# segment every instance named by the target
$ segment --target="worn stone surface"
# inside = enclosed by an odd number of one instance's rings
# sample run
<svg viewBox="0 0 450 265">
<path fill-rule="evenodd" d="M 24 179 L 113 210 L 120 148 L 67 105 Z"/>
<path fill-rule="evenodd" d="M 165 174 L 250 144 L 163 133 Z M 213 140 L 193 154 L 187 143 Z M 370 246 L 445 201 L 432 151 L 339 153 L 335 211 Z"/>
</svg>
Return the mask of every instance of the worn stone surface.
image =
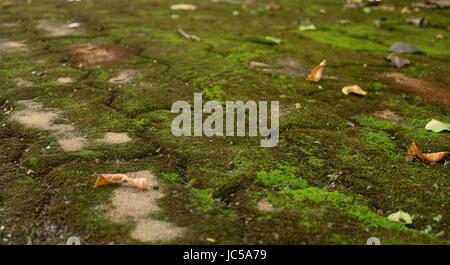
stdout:
<svg viewBox="0 0 450 265">
<path fill-rule="evenodd" d="M 408 145 L 414 140 L 424 152 L 450 151 L 450 134 L 429 132 L 423 128 L 432 119 L 450 123 L 448 104 L 450 67 L 449 9 L 414 9 L 407 0 L 392 1 L 390 8 L 374 7 L 367 13 L 358 5 L 343 10 L 344 0 L 266 1 L 246 1 L 245 5 L 206 0 L 194 1 L 198 9 L 188 12 L 171 10 L 167 1 L 134 0 L 62 1 L 57 0 L 31 1 L 10 1 L 0 15 L 0 225 L 5 227 L 0 236 L 0 242 L 6 244 L 59 244 L 75 233 L 86 244 L 133 243 L 226 244 L 365 244 L 368 237 L 378 236 L 384 244 L 448 244 L 450 239 L 450 191 L 449 158 L 439 163 L 408 162 L 404 159 Z M 280 142 L 276 148 L 260 148 L 258 137 L 174 137 L 169 129 L 174 115 L 170 113 L 172 103 L 178 100 L 192 101 L 194 92 L 203 92 L 204 100 L 281 101 Z M 159 177 L 160 190 L 142 194 L 115 186 L 93 189 L 96 174 L 148 171 Z M 396 42 L 412 43 L 421 53 L 400 55 L 412 63 L 398 69 L 385 59 L 391 46 Z M 323 60 L 327 61 L 323 80 L 314 84 L 305 80 L 309 71 Z M 414 217 L 413 223 L 405 226 L 388 220 L 386 216 L 400 209 Z M 344 96 L 340 88 L 356 84 L 368 92 L 366 97 Z M 405 22 L 414 17 L 426 17 L 430 26 L 418 27 Z M 251 42 L 267 36 L 282 40 L 278 45 Z M 199 37 L 198 42 L 180 35 L 179 29 Z M 299 26 L 313 24 L 316 30 L 300 31 Z M 281 7 L 265 10 L 270 1 Z M 377 28 L 373 22 L 383 17 Z M 409 6 L 410 14 L 400 11 Z M 60 77 L 70 77 L 73 82 L 68 82 Z M 116 216 L 113 209 L 121 209 Z"/>
</svg>

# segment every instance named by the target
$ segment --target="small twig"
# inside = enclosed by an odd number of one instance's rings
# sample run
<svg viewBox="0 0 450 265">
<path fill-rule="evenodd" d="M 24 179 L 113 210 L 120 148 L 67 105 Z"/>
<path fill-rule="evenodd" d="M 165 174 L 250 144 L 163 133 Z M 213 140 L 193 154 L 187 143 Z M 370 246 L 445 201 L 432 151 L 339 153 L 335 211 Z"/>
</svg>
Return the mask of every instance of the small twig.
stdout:
<svg viewBox="0 0 450 265">
<path fill-rule="evenodd" d="M 191 35 L 187 33 L 181 29 L 178 29 L 178 31 L 183 37 L 187 39 L 191 39 L 195 41 L 200 41 L 200 38 L 198 36 L 192 35 Z"/>
</svg>

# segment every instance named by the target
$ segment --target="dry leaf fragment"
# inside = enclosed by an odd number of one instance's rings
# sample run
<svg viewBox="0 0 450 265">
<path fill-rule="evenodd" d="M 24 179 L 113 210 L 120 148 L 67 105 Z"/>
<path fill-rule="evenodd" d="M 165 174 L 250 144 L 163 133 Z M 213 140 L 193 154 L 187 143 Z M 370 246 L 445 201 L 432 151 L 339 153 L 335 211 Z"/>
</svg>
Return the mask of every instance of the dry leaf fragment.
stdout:
<svg viewBox="0 0 450 265">
<path fill-rule="evenodd" d="M 428 25 L 428 20 L 424 19 L 426 18 L 421 17 L 420 18 L 416 18 L 406 19 L 407 23 L 412 24 L 418 27 L 424 27 Z"/>
<path fill-rule="evenodd" d="M 445 130 L 450 131 L 450 124 L 446 123 L 433 119 L 431 121 L 426 124 L 425 128 L 426 130 L 430 130 L 434 132 L 440 132 Z"/>
<path fill-rule="evenodd" d="M 271 65 L 264 63 L 255 61 L 251 61 L 249 64 L 250 68 L 270 68 L 271 66 Z"/>
<path fill-rule="evenodd" d="M 311 24 L 307 25 L 300 25 L 299 28 L 300 31 L 313 31 L 317 29 L 315 25 L 314 24 Z"/>
<path fill-rule="evenodd" d="M 401 57 L 395 54 L 390 54 L 390 55 L 386 57 L 386 60 L 390 61 L 392 64 L 398 68 L 402 68 L 403 66 L 411 64 L 411 63 L 408 59 L 404 58 Z"/>
<path fill-rule="evenodd" d="M 436 39 L 441 40 L 445 39 L 444 38 L 444 35 L 439 33 L 436 35 Z"/>
<path fill-rule="evenodd" d="M 197 9 L 197 6 L 190 4 L 176 4 L 171 6 L 171 10 L 182 10 L 193 11 Z"/>
<path fill-rule="evenodd" d="M 388 20 L 384 17 L 377 19 L 374 21 L 374 25 L 379 29 L 381 28 L 382 24 L 382 22 Z"/>
<path fill-rule="evenodd" d="M 281 39 L 276 38 L 271 36 L 248 36 L 250 37 L 246 37 L 246 40 L 250 42 L 261 44 L 270 45 L 277 45 L 281 43 Z"/>
<path fill-rule="evenodd" d="M 323 60 L 319 65 L 312 69 L 311 73 L 308 75 L 307 80 L 315 82 L 319 82 L 321 80 L 323 71 L 326 65 L 326 60 Z"/>
<path fill-rule="evenodd" d="M 425 154 L 421 152 L 421 151 L 417 146 L 415 142 L 412 142 L 409 147 L 408 149 L 407 156 L 407 160 L 411 161 L 415 159 L 416 157 L 421 160 L 431 162 L 438 162 L 445 158 L 449 153 L 449 152 L 444 151 L 446 152 L 425 153 Z"/>
<path fill-rule="evenodd" d="M 401 9 L 401 14 L 410 14 L 411 12 L 411 11 L 408 6 L 406 6 Z"/>
<path fill-rule="evenodd" d="M 149 186 L 148 179 L 144 178 L 131 178 L 124 174 L 100 174 L 97 178 L 94 188 L 95 188 L 112 184 L 127 184 L 136 188 L 146 190 Z"/>
<path fill-rule="evenodd" d="M 350 86 L 346 86 L 342 88 L 342 93 L 346 95 L 349 95 L 350 93 L 354 93 L 359 95 L 366 96 L 368 92 L 366 91 L 365 91 L 357 85 L 354 85 Z"/>
<path fill-rule="evenodd" d="M 200 41 L 201 40 L 198 36 L 192 35 L 187 33 L 181 29 L 178 29 L 179 34 L 184 37 L 184 38 L 189 39 L 196 41 Z"/>
<path fill-rule="evenodd" d="M 395 222 L 403 224 L 412 224 L 412 217 L 407 213 L 402 211 L 398 211 L 398 212 L 391 214 L 388 217 L 389 220 Z"/>
</svg>

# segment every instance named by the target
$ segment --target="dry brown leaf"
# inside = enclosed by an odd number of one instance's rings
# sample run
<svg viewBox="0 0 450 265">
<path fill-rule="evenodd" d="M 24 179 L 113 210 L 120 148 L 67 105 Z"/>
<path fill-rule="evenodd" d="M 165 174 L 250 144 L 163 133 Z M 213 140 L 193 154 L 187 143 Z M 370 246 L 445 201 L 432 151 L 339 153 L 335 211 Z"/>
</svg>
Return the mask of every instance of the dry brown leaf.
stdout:
<svg viewBox="0 0 450 265">
<path fill-rule="evenodd" d="M 353 85 L 351 86 L 347 86 L 342 88 L 342 93 L 346 95 L 349 95 L 350 93 L 354 93 L 359 95 L 366 96 L 368 92 L 365 91 L 357 85 Z"/>
<path fill-rule="evenodd" d="M 139 189 L 148 189 L 149 186 L 148 179 L 144 178 L 131 178 L 124 174 L 100 174 L 97 178 L 94 188 L 95 188 L 112 184 L 127 184 L 131 186 L 135 187 Z"/>
<path fill-rule="evenodd" d="M 315 82 L 319 82 L 321 80 L 323 71 L 326 65 L 326 60 L 323 60 L 319 65 L 312 69 L 311 73 L 308 75 L 307 80 Z"/>
<path fill-rule="evenodd" d="M 423 153 L 421 151 L 417 146 L 415 142 L 412 142 L 409 147 L 408 150 L 407 154 L 407 159 L 410 161 L 414 160 L 416 157 L 421 160 L 431 162 L 438 162 L 445 158 L 445 157 L 450 153 L 445 151 L 445 152 Z"/>
</svg>

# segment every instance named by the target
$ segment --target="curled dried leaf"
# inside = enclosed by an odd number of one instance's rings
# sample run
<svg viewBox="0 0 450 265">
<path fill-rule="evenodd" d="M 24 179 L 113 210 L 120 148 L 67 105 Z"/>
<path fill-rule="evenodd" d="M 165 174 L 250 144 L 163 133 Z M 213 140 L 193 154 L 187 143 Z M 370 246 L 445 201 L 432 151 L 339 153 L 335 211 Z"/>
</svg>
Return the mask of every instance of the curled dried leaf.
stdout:
<svg viewBox="0 0 450 265">
<path fill-rule="evenodd" d="M 357 94 L 359 95 L 366 96 L 368 92 L 366 91 L 365 91 L 357 85 L 353 85 L 351 86 L 347 86 L 342 88 L 342 92 L 343 94 L 348 95 L 351 93 Z"/>
<path fill-rule="evenodd" d="M 97 178 L 94 187 L 95 188 L 108 185 L 115 184 L 127 184 L 131 186 L 135 187 L 139 189 L 148 189 L 149 185 L 148 179 L 144 178 L 131 178 L 124 174 L 100 174 Z"/>
<path fill-rule="evenodd" d="M 443 152 L 425 153 L 425 154 L 421 152 L 421 151 L 417 146 L 415 142 L 412 142 L 409 147 L 407 153 L 407 160 L 411 161 L 415 158 L 417 158 L 424 161 L 433 162 L 438 162 L 445 158 L 445 157 L 450 153 L 445 151 Z"/>
<path fill-rule="evenodd" d="M 307 80 L 315 82 L 319 82 L 322 78 L 322 74 L 324 69 L 326 65 L 326 60 L 323 60 L 319 65 L 312 69 L 311 73 L 308 75 Z"/>
</svg>

